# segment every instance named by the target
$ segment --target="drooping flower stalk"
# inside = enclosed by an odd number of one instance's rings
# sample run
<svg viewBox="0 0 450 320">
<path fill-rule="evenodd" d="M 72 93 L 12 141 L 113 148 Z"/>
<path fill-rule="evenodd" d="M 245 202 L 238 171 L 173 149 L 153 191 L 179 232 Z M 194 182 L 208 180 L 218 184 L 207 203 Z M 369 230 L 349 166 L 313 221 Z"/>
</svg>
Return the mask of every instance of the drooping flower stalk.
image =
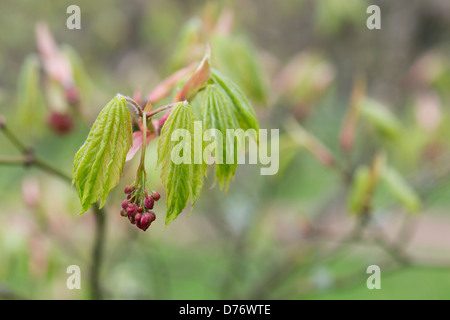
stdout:
<svg viewBox="0 0 450 320">
<path fill-rule="evenodd" d="M 147 179 L 145 167 L 145 158 L 147 135 L 147 117 L 143 115 L 142 120 L 143 131 L 142 129 L 143 139 L 143 143 L 141 149 L 141 156 L 134 183 L 130 186 L 127 186 L 124 191 L 127 195 L 127 199 L 123 201 L 122 206 L 121 215 L 129 219 L 130 223 L 134 224 L 145 232 L 147 229 L 156 218 L 156 214 L 152 211 L 155 201 L 159 200 L 160 196 L 158 192 L 153 192 L 147 184 Z M 149 190 L 151 194 L 149 197 Z"/>
</svg>

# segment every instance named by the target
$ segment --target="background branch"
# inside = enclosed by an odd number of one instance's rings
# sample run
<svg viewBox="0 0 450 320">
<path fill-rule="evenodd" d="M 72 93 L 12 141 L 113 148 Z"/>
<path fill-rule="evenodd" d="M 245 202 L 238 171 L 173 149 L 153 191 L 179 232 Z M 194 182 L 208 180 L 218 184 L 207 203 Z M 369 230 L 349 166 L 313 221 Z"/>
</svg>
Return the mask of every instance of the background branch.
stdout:
<svg viewBox="0 0 450 320">
<path fill-rule="evenodd" d="M 1 118 L 0 130 L 4 132 L 6 136 L 23 155 L 16 157 L 6 157 L 0 158 L 0 165 L 23 165 L 26 167 L 34 166 L 48 173 L 53 175 L 70 184 L 72 180 L 70 176 L 61 171 L 35 155 L 33 148 L 25 146 L 11 130 L 7 126 L 3 118 Z M 106 214 L 103 209 L 99 208 L 98 204 L 94 204 L 95 228 L 95 233 L 91 258 L 90 275 L 90 286 L 91 290 L 90 294 L 92 299 L 102 299 L 103 297 L 100 279 L 100 271 L 103 258 L 103 254 L 105 241 L 105 218 Z"/>
</svg>

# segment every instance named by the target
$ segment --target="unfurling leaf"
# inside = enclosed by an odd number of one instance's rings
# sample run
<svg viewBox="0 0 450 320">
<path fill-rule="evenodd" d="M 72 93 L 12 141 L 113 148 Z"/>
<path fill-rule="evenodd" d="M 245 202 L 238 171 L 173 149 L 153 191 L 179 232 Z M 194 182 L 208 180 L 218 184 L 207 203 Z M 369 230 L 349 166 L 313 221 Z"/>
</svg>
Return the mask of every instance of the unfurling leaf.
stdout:
<svg viewBox="0 0 450 320">
<path fill-rule="evenodd" d="M 366 198 L 369 193 L 371 185 L 371 176 L 370 169 L 366 166 L 361 166 L 356 170 L 349 195 L 347 201 L 347 207 L 350 213 L 360 214 L 362 212 L 364 207 L 367 203 L 367 198 Z"/>
<path fill-rule="evenodd" d="M 211 40 L 212 47 L 214 52 L 213 59 L 213 63 L 221 70 L 229 70 L 231 76 L 234 80 L 248 95 L 251 100 L 264 105 L 268 99 L 268 87 L 259 62 L 259 58 L 255 49 L 246 38 L 232 36 L 228 34 L 216 34 Z"/>
<path fill-rule="evenodd" d="M 395 138 L 399 137 L 402 131 L 402 127 L 401 124 L 392 112 L 388 108 L 377 101 L 372 99 L 366 98 L 361 105 L 361 115 L 367 119 L 379 133 L 387 138 Z"/>
<path fill-rule="evenodd" d="M 274 80 L 274 89 L 280 94 L 282 99 L 286 101 L 286 105 L 289 105 L 295 108 L 307 108 L 303 111 L 307 111 L 315 105 L 317 100 L 323 97 L 324 93 L 330 86 L 335 77 L 336 72 L 331 63 L 321 53 L 313 51 L 304 51 L 293 57 L 281 70 Z"/>
<path fill-rule="evenodd" d="M 82 93 L 89 94 L 94 86 L 93 82 L 89 75 L 83 60 L 78 53 L 72 46 L 66 44 L 61 47 L 62 54 L 69 60 L 72 69 L 73 75 L 73 79 L 77 87 L 81 89 Z"/>
<path fill-rule="evenodd" d="M 92 204 L 101 199 L 100 208 L 104 205 L 110 191 L 118 184 L 128 150 L 132 144 L 132 132 L 131 117 L 126 100 L 123 96 L 117 94 L 102 110 L 94 123 L 86 140 L 75 156 L 73 172 L 73 179 L 72 183 L 76 185 L 81 203 L 82 207 L 81 213 L 86 212 Z"/>
<path fill-rule="evenodd" d="M 177 40 L 176 41 L 176 47 L 174 51 L 174 55 L 170 58 L 170 68 L 172 71 L 177 70 L 188 64 L 195 62 L 197 59 L 201 58 L 201 53 L 198 49 L 203 46 L 203 41 L 201 40 L 202 26 L 202 21 L 198 18 L 193 18 L 188 20 L 182 28 Z"/>
<path fill-rule="evenodd" d="M 44 123 L 45 107 L 43 103 L 43 97 L 40 86 L 39 71 L 39 61 L 37 55 L 30 55 L 26 57 L 20 70 L 17 88 L 17 98 L 18 110 L 20 122 L 28 128 L 32 127 L 35 128 L 40 124 Z"/>
<path fill-rule="evenodd" d="M 336 163 L 335 157 L 329 148 L 327 147 L 317 138 L 311 133 L 305 130 L 297 121 L 293 119 L 289 119 L 285 125 L 288 134 L 295 143 L 304 148 L 314 155 L 319 162 L 326 167 L 333 167 Z"/>
<path fill-rule="evenodd" d="M 181 101 L 186 100 L 190 101 L 197 93 L 198 91 L 206 85 L 206 83 L 210 78 L 211 73 L 209 61 L 210 59 L 210 49 L 209 45 L 207 45 L 205 54 L 200 64 L 196 70 L 192 75 L 186 82 L 181 90 L 176 93 L 175 101 Z"/>
<path fill-rule="evenodd" d="M 45 70 L 48 76 L 61 84 L 73 83 L 73 78 L 71 65 L 67 57 L 62 54 L 49 29 L 47 24 L 43 23 L 38 23 L 35 28 L 37 45 L 43 64 Z"/>
<path fill-rule="evenodd" d="M 385 167 L 382 173 L 382 178 L 386 185 L 389 189 L 392 195 L 409 211 L 413 213 L 418 212 L 421 207 L 421 202 L 419 197 L 416 193 L 399 173 L 394 169 L 389 167 Z"/>
<path fill-rule="evenodd" d="M 211 77 L 214 83 L 216 84 L 225 92 L 232 102 L 233 109 L 232 110 L 236 115 L 240 128 L 245 130 L 250 129 L 259 130 L 259 126 L 257 118 L 255 113 L 248 100 L 244 94 L 238 86 L 230 79 L 218 71 L 212 68 L 211 73 Z"/>
<path fill-rule="evenodd" d="M 342 150 L 348 153 L 352 148 L 354 144 L 356 129 L 360 111 L 360 105 L 365 97 L 366 87 L 366 83 L 365 79 L 359 76 L 355 79 L 350 100 L 349 104 L 341 129 L 339 137 L 339 144 Z"/>
<path fill-rule="evenodd" d="M 213 139 L 212 148 L 214 150 L 215 166 L 215 174 L 222 190 L 225 185 L 227 190 L 231 179 L 235 176 L 235 171 L 238 166 L 237 159 L 242 146 L 235 142 L 234 136 L 225 134 L 227 129 L 239 129 L 239 124 L 236 115 L 233 111 L 234 110 L 233 103 L 227 94 L 221 88 L 216 85 L 208 85 L 203 97 L 202 108 L 202 116 L 205 133 L 205 139 Z M 227 156 L 232 160 L 234 161 L 227 161 Z"/>
<path fill-rule="evenodd" d="M 203 186 L 203 176 L 205 172 L 205 166 L 202 160 L 203 148 L 202 129 L 195 125 L 196 118 L 190 105 L 186 102 L 180 102 L 175 105 L 161 130 L 161 134 L 158 144 L 158 166 L 161 165 L 161 178 L 166 190 L 166 197 L 167 211 L 165 221 L 166 225 L 175 219 L 186 206 L 189 201 L 194 204 Z"/>
<path fill-rule="evenodd" d="M 365 165 L 359 166 L 355 172 L 347 202 L 347 206 L 349 211 L 356 214 L 360 214 L 367 213 L 371 208 L 373 197 L 377 186 L 379 182 L 381 173 L 385 167 L 386 157 L 384 153 L 377 153 L 372 162 L 370 168 Z"/>
</svg>

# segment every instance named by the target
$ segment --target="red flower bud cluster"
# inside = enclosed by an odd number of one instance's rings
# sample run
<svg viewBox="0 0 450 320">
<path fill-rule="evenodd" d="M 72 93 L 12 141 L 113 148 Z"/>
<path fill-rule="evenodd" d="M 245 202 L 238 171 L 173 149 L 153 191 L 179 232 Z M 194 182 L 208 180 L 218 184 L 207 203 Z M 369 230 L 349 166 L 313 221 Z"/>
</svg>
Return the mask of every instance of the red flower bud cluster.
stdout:
<svg viewBox="0 0 450 320">
<path fill-rule="evenodd" d="M 127 195 L 127 199 L 122 202 L 121 216 L 128 217 L 130 223 L 134 224 L 140 229 L 146 231 L 151 224 L 156 218 L 155 214 L 152 210 L 154 206 L 154 202 L 160 200 L 160 195 L 158 192 L 154 192 L 149 196 L 145 188 L 141 189 L 130 186 L 127 186 L 124 191 Z"/>
</svg>

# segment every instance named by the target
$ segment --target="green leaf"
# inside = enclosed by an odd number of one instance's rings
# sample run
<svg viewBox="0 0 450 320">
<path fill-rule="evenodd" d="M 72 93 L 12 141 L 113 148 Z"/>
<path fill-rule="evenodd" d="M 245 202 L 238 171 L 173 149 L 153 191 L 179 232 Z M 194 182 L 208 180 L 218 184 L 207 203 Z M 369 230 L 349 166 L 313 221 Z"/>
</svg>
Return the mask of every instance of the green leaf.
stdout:
<svg viewBox="0 0 450 320">
<path fill-rule="evenodd" d="M 238 166 L 237 159 L 242 146 L 235 142 L 234 137 L 226 134 L 226 129 L 239 129 L 239 124 L 236 115 L 233 111 L 234 109 L 233 103 L 228 95 L 221 88 L 216 85 L 208 85 L 203 96 L 202 109 L 202 116 L 205 133 L 205 137 L 211 138 L 214 151 L 215 165 L 215 173 L 221 189 L 226 186 L 225 190 L 227 190 L 230 182 L 233 177 Z M 220 133 L 221 142 L 214 134 L 206 135 L 208 129 L 217 129 Z M 233 162 L 227 165 L 227 155 L 233 153 Z"/>
<path fill-rule="evenodd" d="M 205 165 L 202 160 L 203 148 L 202 130 L 195 127 L 194 122 L 197 120 L 190 105 L 186 102 L 180 102 L 175 105 L 161 130 L 161 134 L 158 144 L 158 166 L 162 165 L 161 178 L 166 190 L 166 197 L 167 211 L 165 220 L 166 226 L 175 219 L 187 205 L 189 201 L 194 205 L 197 198 L 203 186 L 203 176 L 205 172 Z M 181 133 L 181 137 L 174 136 Z M 193 155 L 197 153 L 197 158 Z"/>
<path fill-rule="evenodd" d="M 329 37 L 332 37 L 338 34 L 347 26 L 361 25 L 364 21 L 364 16 L 359 13 L 364 12 L 369 5 L 366 0 L 349 0 L 345 1 L 337 0 L 321 0 L 319 1 L 315 1 L 315 17 L 312 18 L 316 25 L 319 34 L 322 34 Z"/>
<path fill-rule="evenodd" d="M 192 18 L 185 23 L 182 27 L 180 33 L 176 42 L 176 47 L 174 51 L 174 55 L 170 58 L 170 70 L 174 71 L 179 69 L 188 64 L 194 62 L 197 57 L 195 54 L 195 48 L 196 50 L 201 43 L 202 45 L 201 37 L 202 27 L 202 23 L 201 19 L 197 18 Z"/>
<path fill-rule="evenodd" d="M 312 108 L 316 101 L 324 97 L 324 92 L 331 84 L 335 76 L 335 71 L 333 67 L 322 53 L 312 50 L 308 50 L 295 55 L 282 69 L 279 73 L 275 82 L 276 89 L 279 93 L 281 98 L 285 101 L 285 105 L 291 108 L 298 108 L 301 103 L 304 108 Z"/>
<path fill-rule="evenodd" d="M 83 60 L 78 53 L 72 46 L 66 44 L 61 47 L 62 52 L 67 58 L 70 62 L 75 83 L 82 93 L 89 94 L 94 86 L 92 79 L 91 79 L 83 62 Z"/>
<path fill-rule="evenodd" d="M 213 58 L 213 63 L 221 70 L 228 70 L 231 76 L 234 80 L 248 95 L 250 99 L 261 104 L 265 104 L 268 99 L 268 87 L 259 62 L 259 58 L 255 49 L 251 43 L 247 38 L 240 36 L 236 37 L 228 34 L 215 34 L 211 39 L 212 48 L 214 53 Z"/>
<path fill-rule="evenodd" d="M 409 211 L 413 213 L 418 212 L 421 207 L 421 202 L 419 197 L 417 194 L 399 173 L 394 169 L 390 167 L 385 167 L 382 173 L 382 178 L 386 185 L 389 189 L 392 195 Z"/>
<path fill-rule="evenodd" d="M 402 127 L 400 122 L 390 110 L 386 107 L 375 100 L 367 98 L 361 105 L 361 115 L 371 122 L 374 127 L 379 133 L 387 138 L 395 138 L 399 137 L 402 131 Z"/>
<path fill-rule="evenodd" d="M 252 129 L 259 130 L 259 126 L 257 118 L 255 113 L 248 100 L 244 94 L 238 86 L 230 79 L 218 71 L 214 69 L 211 70 L 211 75 L 213 82 L 223 89 L 228 96 L 231 100 L 233 104 L 233 111 L 236 115 L 240 128 L 245 129 L 243 130 Z"/>
<path fill-rule="evenodd" d="M 126 155 L 132 144 L 132 134 L 131 117 L 126 100 L 123 96 L 117 95 L 103 108 L 93 125 L 89 134 L 85 142 L 75 156 L 73 172 L 73 179 L 72 184 L 76 184 L 82 207 L 81 214 L 87 211 L 91 205 L 101 199 L 100 207 L 103 207 L 109 193 L 119 182 L 125 161 Z"/>
<path fill-rule="evenodd" d="M 366 202 L 366 198 L 370 190 L 372 181 L 371 173 L 369 167 L 365 165 L 358 167 L 355 173 L 351 188 L 347 200 L 347 206 L 348 210 L 352 213 L 357 214 L 361 213 Z"/>
<path fill-rule="evenodd" d="M 181 101 L 186 100 L 190 101 L 197 93 L 200 90 L 206 85 L 206 83 L 210 78 L 210 66 L 209 62 L 210 56 L 210 48 L 207 44 L 205 55 L 200 64 L 196 70 L 186 82 L 183 86 L 181 90 L 176 93 L 175 101 Z"/>
<path fill-rule="evenodd" d="M 21 123 L 27 128 L 37 129 L 39 125 L 44 124 L 45 107 L 43 103 L 43 97 L 40 85 L 39 66 L 39 58 L 35 55 L 28 55 L 22 65 L 18 78 L 17 93 L 17 99 L 19 119 Z M 35 135 L 37 130 L 32 130 Z"/>
<path fill-rule="evenodd" d="M 225 187 L 225 191 L 228 189 L 230 181 L 234 177 L 238 164 L 238 157 L 239 153 L 245 146 L 245 136 L 237 134 L 237 139 L 232 135 L 227 135 L 227 129 L 238 130 L 236 129 L 249 130 L 249 135 L 258 141 L 258 134 L 259 126 L 256 114 L 244 94 L 234 82 L 216 70 L 211 70 L 211 83 L 213 84 L 208 85 L 203 95 L 202 108 L 202 118 L 204 122 L 205 130 L 214 129 L 218 130 L 221 134 L 222 142 L 218 141 L 214 134 L 214 138 L 206 136 L 208 138 L 214 139 L 211 150 L 208 144 L 208 151 L 214 150 L 216 178 L 219 182 L 221 190 Z M 234 161 L 227 161 L 228 158 Z"/>
</svg>

